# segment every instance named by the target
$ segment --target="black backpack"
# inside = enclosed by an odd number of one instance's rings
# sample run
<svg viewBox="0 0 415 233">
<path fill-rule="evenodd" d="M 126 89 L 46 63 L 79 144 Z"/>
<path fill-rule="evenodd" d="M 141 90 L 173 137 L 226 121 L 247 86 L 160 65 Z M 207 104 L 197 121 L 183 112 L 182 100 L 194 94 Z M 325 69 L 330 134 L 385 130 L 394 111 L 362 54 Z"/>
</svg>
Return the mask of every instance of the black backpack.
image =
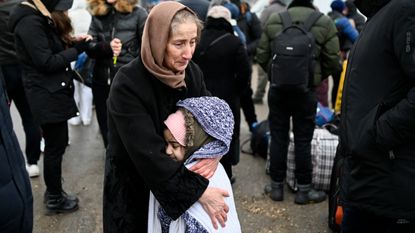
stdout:
<svg viewBox="0 0 415 233">
<path fill-rule="evenodd" d="M 315 52 L 315 40 L 313 35 L 310 31 L 313 24 L 321 17 L 322 13 L 315 11 L 311 14 L 303 24 L 293 24 L 288 11 L 279 13 L 283 24 L 283 30 L 278 33 L 272 43 L 272 50 L 273 54 L 270 74 L 271 87 L 287 91 L 293 91 L 303 93 L 307 92 L 313 83 Z"/>
</svg>

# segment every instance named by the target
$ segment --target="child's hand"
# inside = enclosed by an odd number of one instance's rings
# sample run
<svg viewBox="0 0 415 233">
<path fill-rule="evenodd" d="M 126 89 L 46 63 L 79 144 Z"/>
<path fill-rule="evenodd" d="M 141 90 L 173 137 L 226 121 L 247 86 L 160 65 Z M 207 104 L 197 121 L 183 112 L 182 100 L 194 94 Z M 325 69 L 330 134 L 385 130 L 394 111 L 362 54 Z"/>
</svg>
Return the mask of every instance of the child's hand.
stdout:
<svg viewBox="0 0 415 233">
<path fill-rule="evenodd" d="M 218 158 L 211 159 L 205 158 L 206 159 L 201 159 L 193 166 L 189 169 L 189 170 L 199 174 L 207 179 L 211 178 L 215 172 L 219 163 L 219 160 L 222 158 L 220 157 Z"/>
</svg>

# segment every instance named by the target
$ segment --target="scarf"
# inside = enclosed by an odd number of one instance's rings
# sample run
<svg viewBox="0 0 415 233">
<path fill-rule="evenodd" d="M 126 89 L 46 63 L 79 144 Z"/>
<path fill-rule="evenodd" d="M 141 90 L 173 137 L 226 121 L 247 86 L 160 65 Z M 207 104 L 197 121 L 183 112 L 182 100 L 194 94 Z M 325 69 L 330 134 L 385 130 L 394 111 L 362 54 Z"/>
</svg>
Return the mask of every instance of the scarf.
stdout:
<svg viewBox="0 0 415 233">
<path fill-rule="evenodd" d="M 147 70 L 163 83 L 170 87 L 177 89 L 178 88 L 186 86 L 184 79 L 185 79 L 185 72 L 175 73 L 163 65 L 167 44 L 169 39 L 169 35 L 172 19 L 178 11 L 185 9 L 193 13 L 190 9 L 177 2 L 167 1 L 157 5 L 150 11 L 144 27 L 142 39 L 141 52 L 142 61 Z"/>
</svg>

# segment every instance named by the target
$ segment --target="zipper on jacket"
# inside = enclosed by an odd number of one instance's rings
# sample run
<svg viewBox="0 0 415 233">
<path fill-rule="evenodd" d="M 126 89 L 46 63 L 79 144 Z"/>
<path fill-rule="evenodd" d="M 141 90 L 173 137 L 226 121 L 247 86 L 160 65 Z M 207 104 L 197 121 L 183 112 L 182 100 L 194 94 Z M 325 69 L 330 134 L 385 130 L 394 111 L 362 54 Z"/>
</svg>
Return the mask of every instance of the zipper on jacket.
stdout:
<svg viewBox="0 0 415 233">
<path fill-rule="evenodd" d="M 110 67 L 108 67 L 107 70 L 107 75 L 108 79 L 107 80 L 107 84 L 110 85 L 111 83 L 111 76 Z"/>
<path fill-rule="evenodd" d="M 391 151 L 390 149 L 389 154 L 389 159 L 392 160 L 396 159 L 396 157 L 392 149 Z"/>
</svg>

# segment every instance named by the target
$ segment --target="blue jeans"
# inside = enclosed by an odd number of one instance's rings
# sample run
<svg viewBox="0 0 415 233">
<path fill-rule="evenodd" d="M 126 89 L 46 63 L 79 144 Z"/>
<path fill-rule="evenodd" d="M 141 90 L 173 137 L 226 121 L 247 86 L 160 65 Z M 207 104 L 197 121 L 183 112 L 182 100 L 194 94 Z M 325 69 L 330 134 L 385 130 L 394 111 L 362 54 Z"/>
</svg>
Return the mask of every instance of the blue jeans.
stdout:
<svg viewBox="0 0 415 233">
<path fill-rule="evenodd" d="M 363 210 L 358 209 L 350 207 L 345 207 L 344 212 L 342 224 L 342 233 L 366 233 L 370 232 L 383 233 L 415 233 L 415 219 L 396 219 L 376 216 Z"/>
</svg>

